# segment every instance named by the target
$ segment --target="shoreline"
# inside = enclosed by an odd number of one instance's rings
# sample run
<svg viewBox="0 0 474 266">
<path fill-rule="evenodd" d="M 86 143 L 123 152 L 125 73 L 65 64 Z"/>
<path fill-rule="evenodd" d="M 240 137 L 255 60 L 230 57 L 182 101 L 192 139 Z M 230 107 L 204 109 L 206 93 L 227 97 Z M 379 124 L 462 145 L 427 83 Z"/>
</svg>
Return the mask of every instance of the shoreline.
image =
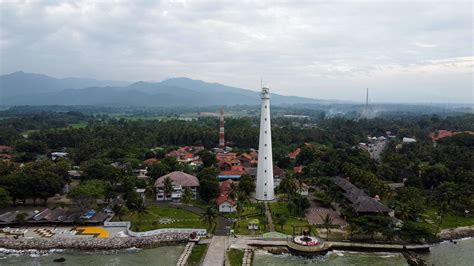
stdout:
<svg viewBox="0 0 474 266">
<path fill-rule="evenodd" d="M 142 237 L 107 238 L 23 238 L 16 239 L 8 237 L 0 237 L 0 248 L 15 250 L 52 250 L 56 249 L 81 250 L 85 251 L 90 250 L 118 250 L 134 248 L 154 248 L 162 246 L 170 246 L 182 244 L 188 241 L 189 236 L 186 234 L 173 234 L 162 234 L 154 236 Z"/>
<path fill-rule="evenodd" d="M 439 237 L 441 241 L 440 242 L 448 240 L 457 240 L 468 237 L 474 237 L 474 225 L 470 226 L 465 226 L 453 228 L 445 229 L 441 230 L 437 235 Z"/>
</svg>

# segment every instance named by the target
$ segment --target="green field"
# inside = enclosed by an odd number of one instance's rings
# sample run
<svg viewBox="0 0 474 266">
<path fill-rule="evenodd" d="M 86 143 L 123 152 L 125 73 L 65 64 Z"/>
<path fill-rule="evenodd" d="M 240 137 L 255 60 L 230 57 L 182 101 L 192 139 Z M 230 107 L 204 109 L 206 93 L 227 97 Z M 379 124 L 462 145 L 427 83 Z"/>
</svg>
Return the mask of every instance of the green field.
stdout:
<svg viewBox="0 0 474 266">
<path fill-rule="evenodd" d="M 187 265 L 193 266 L 196 265 L 200 265 L 201 261 L 202 261 L 205 254 L 207 250 L 209 245 L 207 244 L 203 244 L 199 245 L 195 245 L 189 257 L 188 258 Z"/>
<path fill-rule="evenodd" d="M 227 253 L 230 263 L 231 266 L 238 266 L 242 265 L 243 255 L 244 257 L 244 252 L 243 250 L 235 249 L 230 249 Z"/>
<path fill-rule="evenodd" d="M 440 229 L 444 229 L 453 228 L 464 226 L 470 226 L 474 225 L 474 217 L 472 216 L 462 216 L 450 214 L 449 214 L 445 216 L 444 216 L 440 225 Z M 438 222 L 437 217 L 437 213 L 435 209 L 428 209 L 424 214 L 425 217 L 433 222 L 432 226 L 436 227 Z"/>
<path fill-rule="evenodd" d="M 295 217 L 290 215 L 288 208 L 288 203 L 286 202 L 279 202 L 275 203 L 270 203 L 269 206 L 272 213 L 272 217 L 275 228 L 276 231 L 282 233 L 289 235 L 293 234 L 293 226 L 310 226 L 304 217 Z M 286 218 L 286 222 L 283 226 L 283 228 L 279 225 L 277 223 L 277 216 L 280 215 L 284 215 Z"/>
<path fill-rule="evenodd" d="M 255 235 L 261 235 L 266 232 L 263 225 L 263 217 L 251 217 L 239 221 L 234 224 L 234 229 L 235 234 L 240 235 L 252 235 L 252 234 L 251 230 L 248 229 L 248 225 L 250 221 L 255 219 L 259 219 L 260 223 L 259 225 L 259 229 L 255 231 Z"/>
<path fill-rule="evenodd" d="M 132 225 L 132 230 L 139 231 L 145 231 L 163 228 L 206 228 L 203 224 L 200 219 L 201 217 L 194 213 L 181 209 L 165 207 L 159 207 L 152 205 L 154 206 L 149 206 L 148 213 L 142 215 L 140 223 L 139 217 L 135 212 L 131 212 L 121 218 L 124 221 L 131 221 Z M 176 221 L 168 224 L 160 224 L 159 221 L 160 218 L 168 218 Z M 118 217 L 116 215 L 113 219 L 114 221 L 118 221 Z"/>
</svg>

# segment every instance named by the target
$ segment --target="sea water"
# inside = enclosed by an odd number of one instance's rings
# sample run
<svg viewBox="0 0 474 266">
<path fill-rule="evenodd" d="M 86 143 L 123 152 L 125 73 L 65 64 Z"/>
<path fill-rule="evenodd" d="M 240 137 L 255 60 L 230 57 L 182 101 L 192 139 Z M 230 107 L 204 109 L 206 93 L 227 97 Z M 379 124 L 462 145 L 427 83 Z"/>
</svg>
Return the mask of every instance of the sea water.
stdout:
<svg viewBox="0 0 474 266">
<path fill-rule="evenodd" d="M 0 265 L 86 265 L 90 266 L 97 265 L 175 265 L 181 253 L 184 249 L 184 246 L 168 246 L 151 249 L 131 249 L 116 251 L 93 251 L 89 252 L 81 251 L 59 250 L 42 251 L 32 250 L 21 251 L 0 249 Z M 353 265 L 388 266 L 408 265 L 402 254 L 398 253 L 334 251 L 330 252 L 323 256 L 317 256 L 310 258 L 296 256 L 288 254 L 274 255 L 262 250 L 256 250 L 254 258 L 253 265 L 260 266 L 267 266 L 276 265 L 280 266 L 291 265 Z M 433 246 L 430 253 L 422 255 L 426 260 L 428 265 L 443 266 L 448 266 L 452 265 L 461 266 L 470 266 L 474 265 L 474 239 L 470 238 L 458 240 L 455 243 L 447 241 Z M 53 260 L 62 257 L 66 259 L 66 263 L 54 263 Z"/>
</svg>

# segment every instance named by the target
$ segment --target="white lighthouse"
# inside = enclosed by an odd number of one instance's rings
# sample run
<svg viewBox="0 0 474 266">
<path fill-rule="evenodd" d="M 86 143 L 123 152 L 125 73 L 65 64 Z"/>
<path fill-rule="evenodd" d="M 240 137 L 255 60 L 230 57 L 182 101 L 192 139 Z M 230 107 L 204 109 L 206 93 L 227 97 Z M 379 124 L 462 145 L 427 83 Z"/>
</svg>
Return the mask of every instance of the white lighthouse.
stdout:
<svg viewBox="0 0 474 266">
<path fill-rule="evenodd" d="M 261 97 L 262 100 L 261 111 L 259 143 L 258 158 L 257 178 L 256 187 L 256 199 L 262 201 L 267 201 L 274 200 L 273 168 L 272 149 L 271 131 L 270 112 L 270 99 L 269 88 L 262 86 Z"/>
</svg>

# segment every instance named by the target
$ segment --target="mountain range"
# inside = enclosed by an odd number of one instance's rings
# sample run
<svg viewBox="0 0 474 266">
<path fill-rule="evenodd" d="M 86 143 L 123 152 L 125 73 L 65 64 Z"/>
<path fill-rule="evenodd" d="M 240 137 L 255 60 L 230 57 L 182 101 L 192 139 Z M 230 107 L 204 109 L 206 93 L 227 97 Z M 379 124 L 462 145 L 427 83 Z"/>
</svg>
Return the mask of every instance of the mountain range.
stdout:
<svg viewBox="0 0 474 266">
<path fill-rule="evenodd" d="M 66 78 L 60 79 L 40 74 L 27 73 L 21 71 L 0 76 L 0 105 L 10 106 L 15 105 L 91 105 L 114 106 L 146 106 L 150 107 L 169 106 L 194 106 L 231 105 L 255 105 L 260 103 L 259 93 L 256 91 L 228 86 L 216 83 L 209 83 L 184 77 L 167 79 L 160 82 L 147 82 L 141 81 L 133 83 L 120 81 L 113 81 L 77 78 Z M 321 100 L 294 96 L 287 96 L 271 93 L 273 105 L 313 103 L 321 103 Z"/>
</svg>

